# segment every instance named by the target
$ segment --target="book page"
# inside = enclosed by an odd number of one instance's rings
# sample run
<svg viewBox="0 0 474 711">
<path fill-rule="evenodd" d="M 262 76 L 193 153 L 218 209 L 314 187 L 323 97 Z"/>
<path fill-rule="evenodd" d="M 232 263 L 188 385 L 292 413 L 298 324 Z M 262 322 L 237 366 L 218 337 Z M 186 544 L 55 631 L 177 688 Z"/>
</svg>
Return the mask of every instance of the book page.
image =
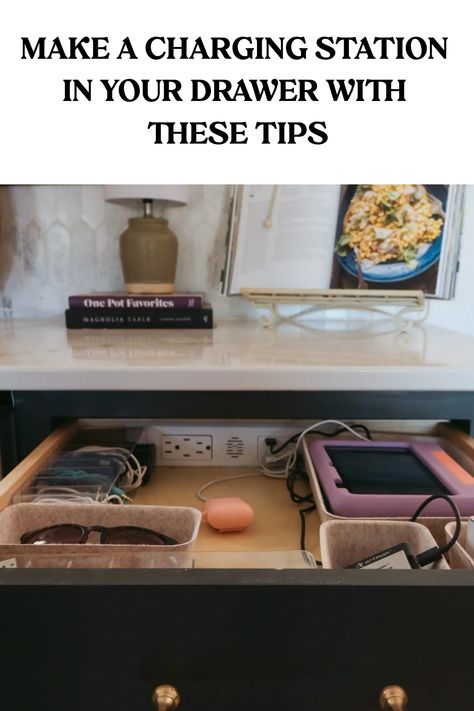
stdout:
<svg viewBox="0 0 474 711">
<path fill-rule="evenodd" d="M 229 292 L 233 294 L 239 293 L 241 288 L 280 288 L 311 289 L 328 288 L 330 281 L 339 196 L 339 185 L 255 185 L 244 187 L 236 237 L 235 254 Z"/>
<path fill-rule="evenodd" d="M 371 185 L 342 185 L 331 287 L 339 289 L 385 289 L 393 291 L 422 290 L 426 296 L 445 298 L 449 296 L 449 282 L 453 268 L 451 251 L 456 238 L 452 231 L 453 201 L 453 189 L 446 185 L 390 184 L 375 184 Z"/>
</svg>

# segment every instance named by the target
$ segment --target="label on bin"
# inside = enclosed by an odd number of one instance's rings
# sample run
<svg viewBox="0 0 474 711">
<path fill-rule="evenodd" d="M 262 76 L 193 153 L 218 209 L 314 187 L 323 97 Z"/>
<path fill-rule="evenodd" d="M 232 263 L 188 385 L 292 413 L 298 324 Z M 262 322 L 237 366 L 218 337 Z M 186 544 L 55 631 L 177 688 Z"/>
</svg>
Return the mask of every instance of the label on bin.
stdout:
<svg viewBox="0 0 474 711">
<path fill-rule="evenodd" d="M 402 543 L 391 547 L 359 561 L 347 567 L 349 568 L 362 569 L 410 569 L 418 567 L 417 562 L 406 543 Z"/>
</svg>

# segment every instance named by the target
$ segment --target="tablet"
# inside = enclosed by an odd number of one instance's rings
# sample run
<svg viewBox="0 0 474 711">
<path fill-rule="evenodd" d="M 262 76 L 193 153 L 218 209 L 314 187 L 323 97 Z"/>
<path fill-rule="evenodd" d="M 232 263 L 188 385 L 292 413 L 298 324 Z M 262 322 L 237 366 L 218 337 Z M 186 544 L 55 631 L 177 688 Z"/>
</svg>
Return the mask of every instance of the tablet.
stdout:
<svg viewBox="0 0 474 711">
<path fill-rule="evenodd" d="M 435 494 L 451 495 L 462 515 L 474 515 L 474 478 L 465 470 L 444 450 L 435 443 L 373 441 L 367 442 L 320 440 L 309 445 L 308 450 L 322 490 L 330 511 L 335 514 L 348 517 L 410 517 L 428 496 Z M 430 504 L 423 514 L 427 516 L 451 516 L 451 510 L 444 501 L 438 500 Z"/>
</svg>

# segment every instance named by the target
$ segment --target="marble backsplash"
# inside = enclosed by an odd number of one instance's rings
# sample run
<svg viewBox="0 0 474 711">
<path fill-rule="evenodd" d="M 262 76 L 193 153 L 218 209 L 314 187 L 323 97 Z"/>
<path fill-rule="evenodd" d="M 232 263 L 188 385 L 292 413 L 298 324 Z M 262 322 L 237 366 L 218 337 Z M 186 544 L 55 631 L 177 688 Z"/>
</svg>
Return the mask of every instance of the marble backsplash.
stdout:
<svg viewBox="0 0 474 711">
<path fill-rule="evenodd" d="M 2 222 L 0 245 L 0 302 L 4 313 L 17 318 L 42 318 L 63 314 L 69 294 L 95 291 L 122 291 L 124 287 L 119 254 L 119 235 L 125 228 L 129 217 L 141 214 L 141 206 L 127 207 L 105 203 L 103 186 L 12 186 L 0 188 L 0 218 Z M 179 239 L 179 255 L 176 283 L 179 290 L 204 292 L 213 306 L 217 316 L 237 316 L 254 314 L 253 309 L 240 299 L 222 297 L 219 292 L 219 278 L 224 259 L 225 237 L 230 187 L 221 185 L 190 187 L 190 200 L 186 208 L 168 208 L 163 212 Z M 456 299 L 449 302 L 431 303 L 429 322 L 474 335 L 472 304 L 474 300 L 474 238 L 474 186 L 468 186 L 460 269 Z"/>
<path fill-rule="evenodd" d="M 47 317 L 62 314 L 67 305 L 67 298 L 70 294 L 94 291 L 124 291 L 119 251 L 119 235 L 126 228 L 129 217 L 141 214 L 141 204 L 129 207 L 105 203 L 103 186 L 12 186 L 2 188 L 0 209 L 2 220 L 0 251 L 0 298 L 4 307 L 15 317 Z M 205 292 L 218 309 L 236 312 L 219 293 L 219 277 L 223 262 L 227 209 L 230 192 L 229 186 L 191 186 L 190 201 L 186 208 L 170 208 L 163 211 L 179 238 L 179 255 L 176 282 L 178 290 Z"/>
</svg>

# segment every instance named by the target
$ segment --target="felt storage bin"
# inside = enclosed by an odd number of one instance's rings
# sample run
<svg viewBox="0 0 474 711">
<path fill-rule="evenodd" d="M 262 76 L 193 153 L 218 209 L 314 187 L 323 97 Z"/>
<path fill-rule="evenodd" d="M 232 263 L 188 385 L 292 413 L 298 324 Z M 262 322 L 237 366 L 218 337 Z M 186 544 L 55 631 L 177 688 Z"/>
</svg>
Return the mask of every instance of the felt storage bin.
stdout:
<svg viewBox="0 0 474 711">
<path fill-rule="evenodd" d="M 330 509 L 319 481 L 318 475 L 310 455 L 307 442 L 303 442 L 303 447 L 304 451 L 305 465 L 319 518 L 321 522 L 332 521 L 364 521 L 368 520 L 379 521 L 395 521 L 408 523 L 410 521 L 408 517 L 391 517 L 389 518 L 380 516 L 372 518 L 351 518 L 333 513 Z M 447 513 L 446 517 L 432 516 L 426 516 L 424 511 L 418 518 L 417 522 L 429 529 L 438 545 L 444 545 L 445 541 L 445 527 L 448 522 L 452 520 L 452 510 L 446 502 L 446 509 Z M 445 447 L 449 452 L 454 457 L 454 450 Z M 463 464 L 465 460 L 460 460 Z M 442 446 L 445 446 L 442 441 Z"/>
<path fill-rule="evenodd" d="M 202 514 L 196 509 L 189 507 L 143 506 L 134 505 L 78 504 L 14 504 L 5 508 L 0 514 L 0 547 L 4 558 L 8 557 L 8 550 L 19 549 L 25 554 L 72 554 L 103 554 L 107 549 L 107 555 L 120 554 L 152 553 L 160 550 L 173 551 L 184 551 L 191 548 L 197 536 Z M 56 525 L 62 523 L 74 523 L 86 526 L 137 526 L 151 529 L 167 535 L 178 541 L 176 545 L 161 546 L 149 545 L 104 545 L 97 543 L 73 544 L 50 544 L 44 545 L 20 544 L 20 536 L 27 532 Z"/>
<path fill-rule="evenodd" d="M 96 550 L 90 551 L 91 545 L 76 545 L 73 551 L 70 545 L 34 546 L 33 545 L 0 545 L 0 568 L 78 569 L 142 569 L 175 568 L 184 567 L 181 562 L 181 556 L 192 556 L 191 552 L 174 550 L 156 553 L 170 547 L 154 547 L 132 546 L 140 551 L 131 550 L 128 546 L 123 546 L 127 551 L 118 551 L 117 546 L 104 545 L 100 546 L 92 546 Z M 64 547 L 69 552 L 64 552 Z"/>
<path fill-rule="evenodd" d="M 79 568 L 100 569 L 132 568 L 137 569 L 190 569 L 269 569 L 273 570 L 308 569 L 316 570 L 318 566 L 312 554 L 305 551 L 194 551 L 190 550 L 168 551 L 168 547 L 157 549 L 153 552 L 115 552 L 111 554 L 109 550 L 110 546 L 102 546 L 101 551 L 96 553 L 76 551 L 72 554 L 56 553 L 47 553 L 43 546 L 25 554 L 25 546 L 21 545 L 0 546 L 0 568 L 36 568 L 75 569 Z M 29 551 L 32 546 L 27 546 Z"/>
<path fill-rule="evenodd" d="M 406 543 L 410 548 L 413 554 L 417 555 L 431 548 L 435 547 L 436 543 L 431 533 L 424 525 L 414 522 L 367 520 L 356 520 L 328 521 L 320 525 L 320 546 L 323 568 L 342 569 L 351 565 L 358 561 L 397 544 Z M 425 568 L 449 569 L 449 565 L 444 559 Z"/>
<path fill-rule="evenodd" d="M 474 560 L 465 548 L 466 543 L 468 523 L 463 521 L 461 524 L 461 531 L 458 540 L 446 555 L 452 569 L 474 569 Z M 445 527 L 446 543 L 450 541 L 453 537 L 456 525 L 456 521 L 450 521 Z"/>
</svg>

